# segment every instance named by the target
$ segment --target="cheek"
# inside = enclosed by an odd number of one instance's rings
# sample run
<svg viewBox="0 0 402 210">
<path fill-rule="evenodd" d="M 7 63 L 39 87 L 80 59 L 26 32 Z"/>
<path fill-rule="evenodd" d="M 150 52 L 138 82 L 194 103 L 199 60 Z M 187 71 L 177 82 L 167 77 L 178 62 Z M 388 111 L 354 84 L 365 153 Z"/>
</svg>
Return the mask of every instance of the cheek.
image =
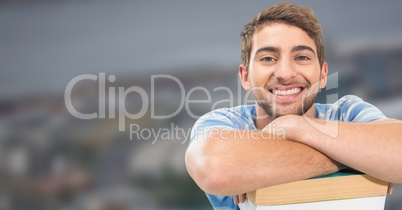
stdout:
<svg viewBox="0 0 402 210">
<path fill-rule="evenodd" d="M 301 72 L 303 77 L 313 86 L 314 85 L 318 85 L 320 81 L 321 77 L 320 76 L 320 71 L 318 70 L 310 71 L 312 70 L 308 71 Z"/>
<path fill-rule="evenodd" d="M 250 72 L 250 76 L 249 78 L 253 86 L 265 86 L 266 82 L 267 84 L 272 74 L 270 70 L 269 72 L 269 69 L 265 69 L 259 68 L 254 67 Z"/>
<path fill-rule="evenodd" d="M 310 83 L 310 91 L 315 92 L 317 92 L 319 90 L 320 86 L 320 74 L 318 73 L 312 73 L 308 75 L 305 75 L 306 80 L 307 78 L 308 83 Z"/>
</svg>

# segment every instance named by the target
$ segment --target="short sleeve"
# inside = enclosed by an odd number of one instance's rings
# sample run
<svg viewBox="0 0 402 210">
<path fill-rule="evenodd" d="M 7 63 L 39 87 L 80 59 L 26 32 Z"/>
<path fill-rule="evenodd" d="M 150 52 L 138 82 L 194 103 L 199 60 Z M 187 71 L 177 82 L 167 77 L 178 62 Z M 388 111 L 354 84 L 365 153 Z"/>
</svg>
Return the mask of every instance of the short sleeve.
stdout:
<svg viewBox="0 0 402 210">
<path fill-rule="evenodd" d="M 352 96 L 348 95 L 350 96 L 346 96 L 347 100 L 345 100 L 341 113 L 343 113 L 343 118 L 350 122 L 364 123 L 372 121 L 381 119 L 385 119 L 386 117 L 378 108 L 371 104 L 364 101 L 360 98 L 356 96 Z"/>
<path fill-rule="evenodd" d="M 370 122 L 376 120 L 383 119 L 387 118 L 378 108 L 371 104 L 364 101 L 360 98 L 356 96 L 352 95 L 348 95 L 341 98 L 333 104 L 316 104 L 315 111 L 315 115 L 318 119 L 347 122 L 364 123 Z"/>
<path fill-rule="evenodd" d="M 220 109 L 222 110 L 217 110 L 207 113 L 197 120 L 192 129 L 190 136 L 190 144 L 196 139 L 197 139 L 199 135 L 205 135 L 208 131 L 209 130 L 215 128 L 221 128 L 233 130 L 237 128 L 235 119 L 234 121 L 232 117 L 230 117 L 230 112 L 226 111 L 228 110 Z"/>
</svg>

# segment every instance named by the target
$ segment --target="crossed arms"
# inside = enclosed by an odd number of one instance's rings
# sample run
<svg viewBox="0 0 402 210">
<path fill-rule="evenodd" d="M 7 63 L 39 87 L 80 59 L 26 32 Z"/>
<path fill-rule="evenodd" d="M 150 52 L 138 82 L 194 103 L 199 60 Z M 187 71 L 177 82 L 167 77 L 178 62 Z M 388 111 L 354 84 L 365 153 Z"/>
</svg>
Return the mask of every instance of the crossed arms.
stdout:
<svg viewBox="0 0 402 210">
<path fill-rule="evenodd" d="M 266 129 L 259 131 L 251 131 L 241 130 L 237 131 L 211 130 L 208 135 L 202 135 L 191 144 L 187 150 L 185 159 L 188 172 L 202 190 L 210 194 L 227 195 L 236 195 L 273 185 L 304 179 L 335 172 L 346 166 L 363 172 L 383 180 L 395 183 L 402 183 L 402 123 L 396 120 L 388 119 L 375 121 L 363 124 L 321 121 L 312 119 L 308 120 L 300 116 L 288 115 L 276 119 L 268 125 Z M 272 124 L 279 128 L 284 128 L 286 141 L 275 136 L 275 131 L 267 128 Z"/>
</svg>

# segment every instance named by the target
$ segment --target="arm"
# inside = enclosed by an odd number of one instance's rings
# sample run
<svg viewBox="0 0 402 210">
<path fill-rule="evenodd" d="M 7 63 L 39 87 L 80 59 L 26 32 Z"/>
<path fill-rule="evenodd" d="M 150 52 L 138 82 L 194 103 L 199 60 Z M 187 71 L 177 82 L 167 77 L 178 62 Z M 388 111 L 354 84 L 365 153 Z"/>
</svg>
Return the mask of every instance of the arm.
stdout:
<svg viewBox="0 0 402 210">
<path fill-rule="evenodd" d="M 284 116 L 274 121 L 277 127 L 281 127 L 285 129 L 288 139 L 311 146 L 335 160 L 345 165 L 383 180 L 395 183 L 402 183 L 402 125 L 401 121 L 390 119 L 377 120 L 370 123 L 347 123 L 326 121 L 300 117 L 302 116 Z"/>
<path fill-rule="evenodd" d="M 191 144 L 187 150 L 185 159 L 188 172 L 201 189 L 210 194 L 227 195 L 233 195 L 240 194 L 260 188 L 282 183 L 309 178 L 338 171 L 341 166 L 321 153 L 305 145 L 299 143 L 286 140 L 281 140 L 269 133 L 260 131 L 247 131 L 212 130 L 206 135 L 201 135 Z M 213 131 L 217 135 L 212 135 Z"/>
</svg>

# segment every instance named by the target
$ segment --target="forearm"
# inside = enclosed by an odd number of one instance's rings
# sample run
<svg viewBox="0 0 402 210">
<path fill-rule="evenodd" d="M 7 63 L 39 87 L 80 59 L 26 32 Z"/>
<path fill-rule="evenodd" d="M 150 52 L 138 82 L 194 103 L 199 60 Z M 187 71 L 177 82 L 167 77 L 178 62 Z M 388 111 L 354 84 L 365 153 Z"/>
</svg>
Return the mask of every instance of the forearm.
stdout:
<svg viewBox="0 0 402 210">
<path fill-rule="evenodd" d="M 339 164 L 329 158 L 316 150 L 309 147 L 303 144 L 286 140 L 281 140 L 272 135 L 265 132 L 257 131 L 233 131 L 219 134 L 219 138 L 208 138 L 205 140 L 199 139 L 192 143 L 189 147 L 186 154 L 186 165 L 190 174 L 199 186 L 208 193 L 224 195 L 233 195 L 248 192 L 260 188 L 287 182 L 299 180 L 330 173 L 339 170 Z"/>
<path fill-rule="evenodd" d="M 384 180 L 391 182 L 398 183 L 402 183 L 402 125 L 400 121 L 384 120 L 372 123 L 359 124 L 353 123 L 326 122 L 318 120 L 313 121 L 298 117 L 298 126 L 294 126 L 295 133 L 288 129 L 289 135 L 296 134 L 298 135 L 288 136 L 293 140 L 310 146 L 320 151 L 335 160 L 355 169 Z"/>
</svg>

